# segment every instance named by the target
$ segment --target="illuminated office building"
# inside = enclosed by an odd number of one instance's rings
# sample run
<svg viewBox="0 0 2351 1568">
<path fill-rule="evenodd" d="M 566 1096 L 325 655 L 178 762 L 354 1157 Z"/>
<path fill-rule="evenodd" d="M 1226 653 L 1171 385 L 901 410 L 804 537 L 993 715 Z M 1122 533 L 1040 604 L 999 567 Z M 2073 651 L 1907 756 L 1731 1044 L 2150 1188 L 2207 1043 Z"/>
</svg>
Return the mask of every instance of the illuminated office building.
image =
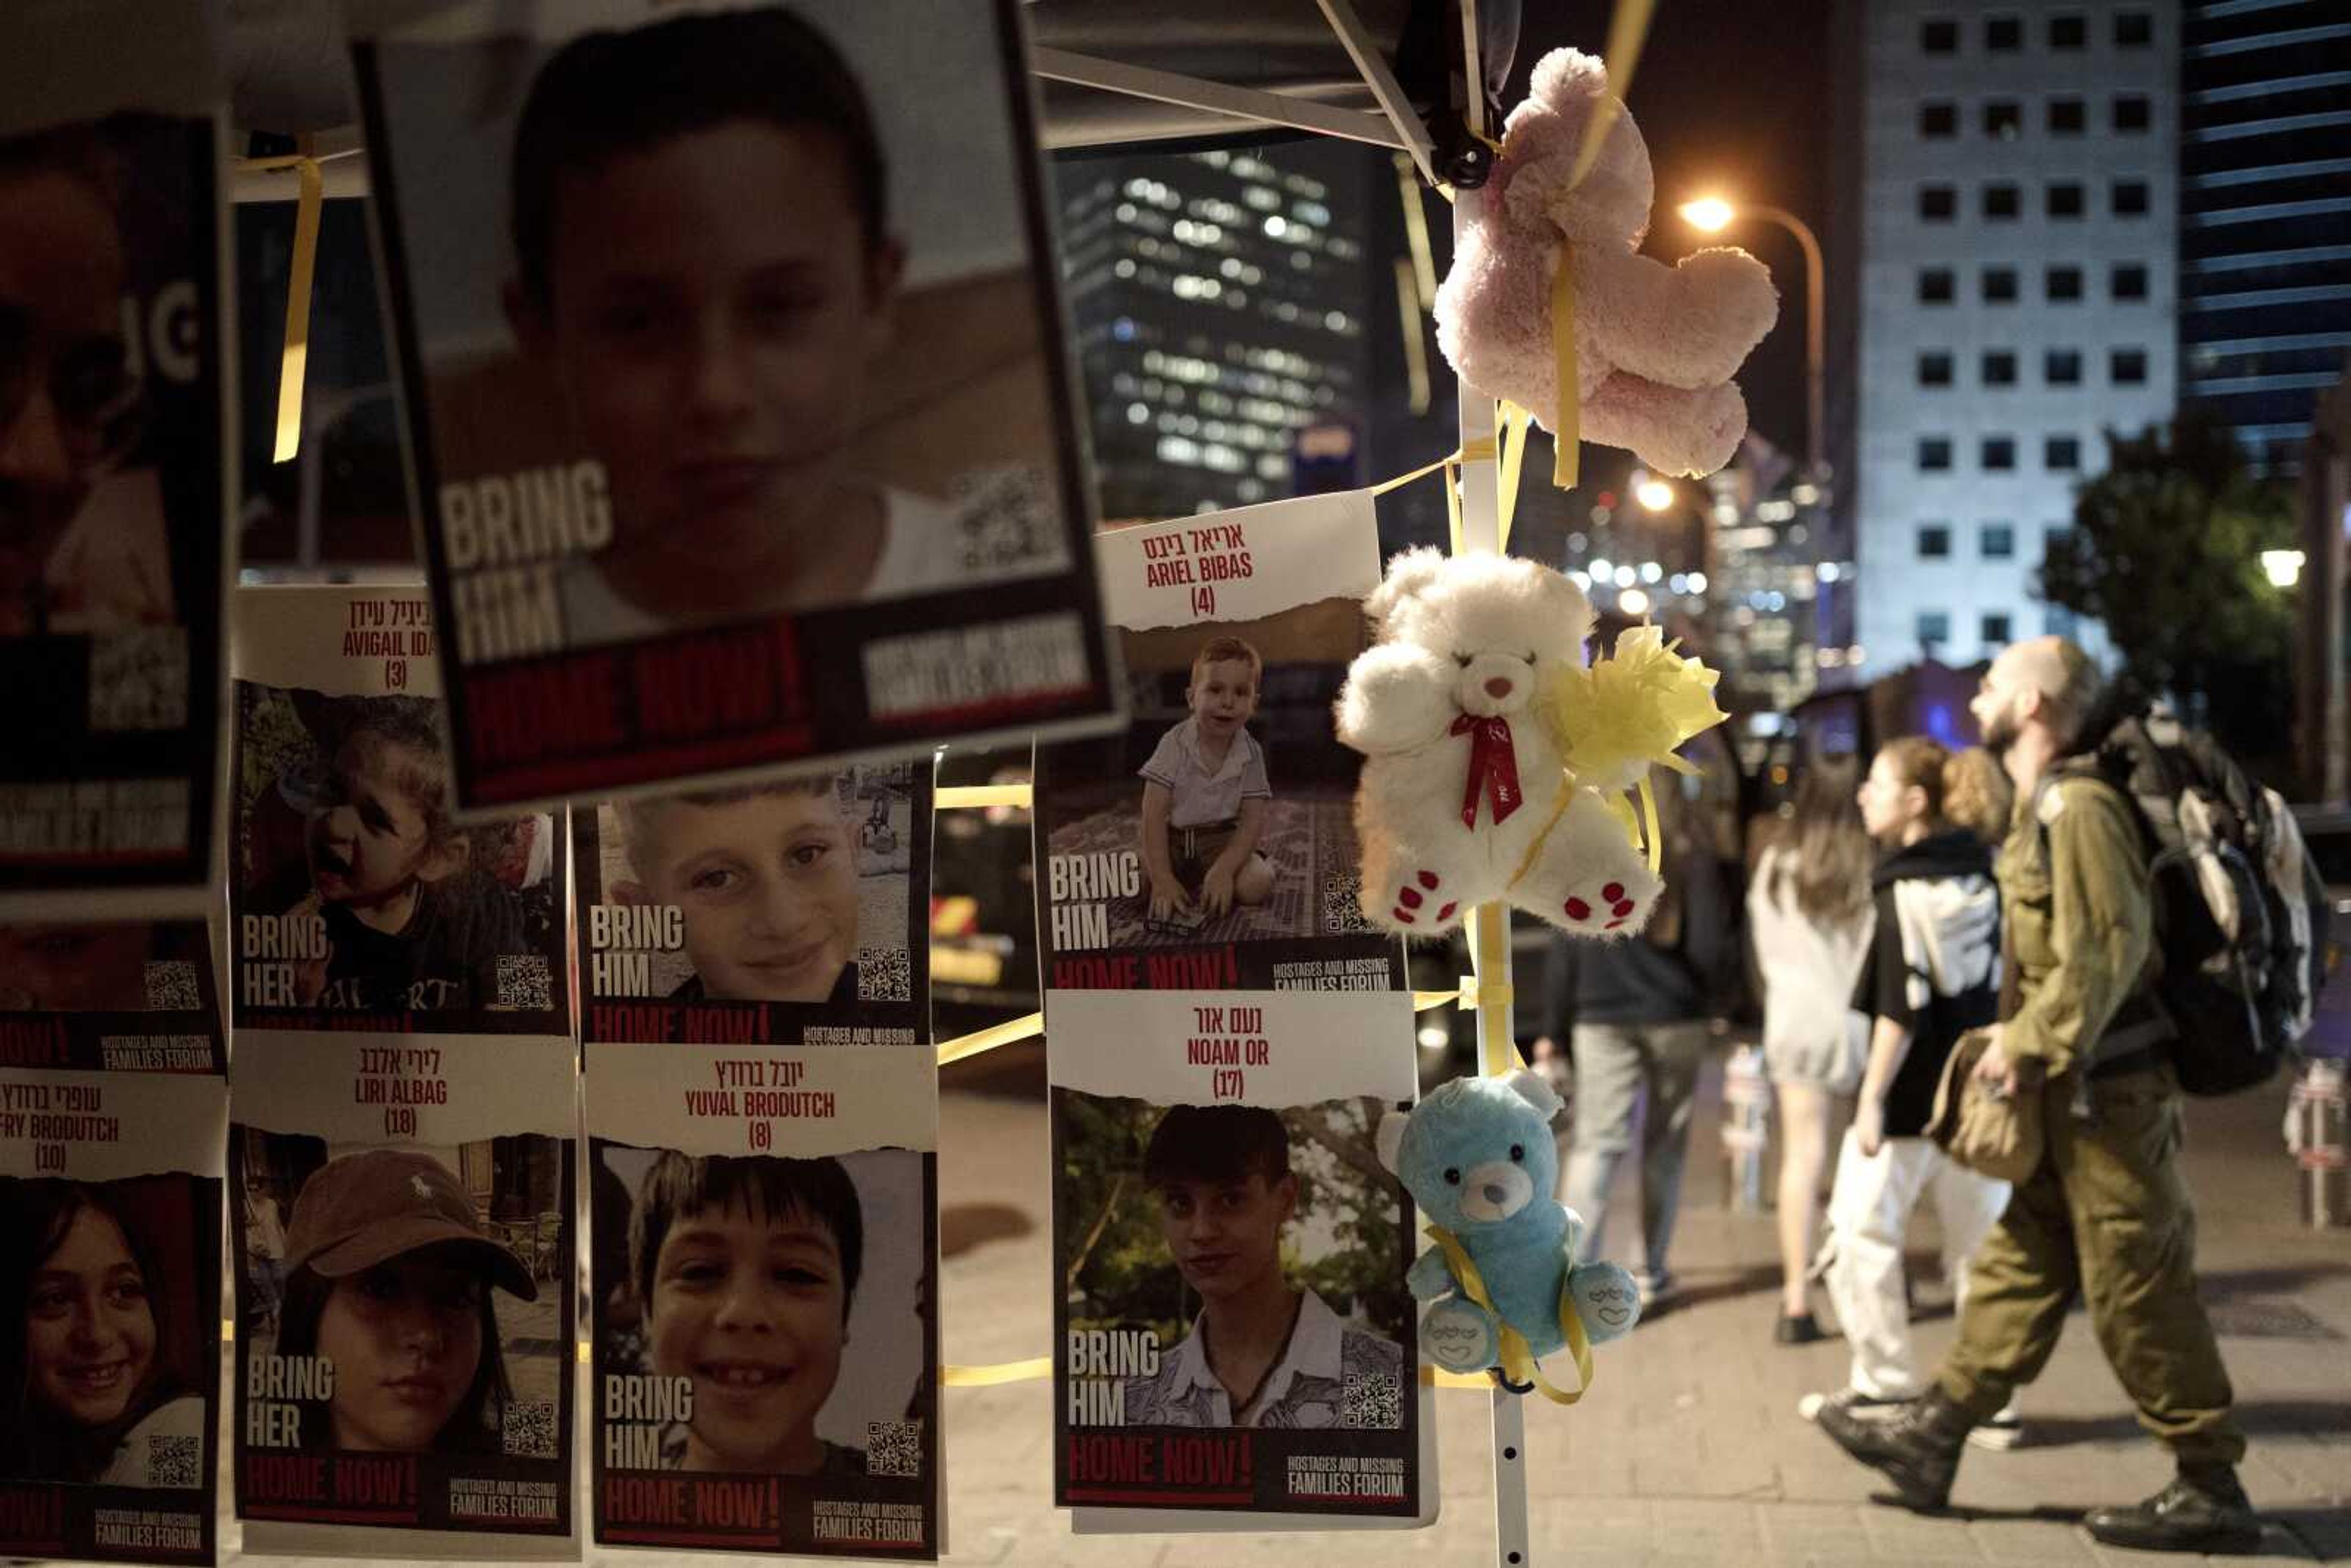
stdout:
<svg viewBox="0 0 2351 1568">
<path fill-rule="evenodd" d="M 1249 150 L 1068 159 L 1058 167 L 1065 288 L 1074 327 L 1104 518 L 1163 517 L 1276 499 L 1291 494 L 1293 436 L 1307 424 L 1361 418 L 1366 401 L 1373 294 L 1364 247 L 1364 205 L 1376 157 L 1362 149 L 1304 143 Z"/>
</svg>

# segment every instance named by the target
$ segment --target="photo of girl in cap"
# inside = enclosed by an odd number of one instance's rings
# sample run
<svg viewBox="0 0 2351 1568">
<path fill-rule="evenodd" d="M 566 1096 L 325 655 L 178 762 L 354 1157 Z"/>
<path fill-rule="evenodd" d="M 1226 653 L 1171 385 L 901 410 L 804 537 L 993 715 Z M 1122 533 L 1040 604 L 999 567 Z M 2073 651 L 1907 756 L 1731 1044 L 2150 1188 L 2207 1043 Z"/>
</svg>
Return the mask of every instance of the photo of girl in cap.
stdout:
<svg viewBox="0 0 2351 1568">
<path fill-rule="evenodd" d="M 501 960 L 548 953 L 554 948 L 553 819 L 537 815 L 481 829 L 461 829 L 450 819 L 450 785 L 436 702 L 410 696 L 330 697 L 313 691 L 242 687 L 243 913 L 315 916 L 325 925 L 325 955 L 301 962 L 295 976 L 295 1005 L 343 1010 L 473 1012 L 501 1007 Z"/>
<path fill-rule="evenodd" d="M 298 1192 L 287 1229 L 283 1298 L 275 1356 L 321 1357 L 335 1370 L 331 1397 L 302 1406 L 303 1448 L 388 1452 L 498 1453 L 505 1408 L 513 1401 L 492 1290 L 531 1302 L 538 1293 L 530 1270 L 483 1227 L 458 1176 L 429 1155 L 407 1150 L 374 1149 L 334 1158 L 312 1173 Z"/>
<path fill-rule="evenodd" d="M 200 1440 L 211 1423 L 189 1367 L 196 1364 L 193 1259 L 183 1244 L 185 1269 L 168 1269 L 161 1242 L 171 1227 L 196 1227 L 193 1178 L 165 1176 L 101 1185 L 45 1179 L 0 1181 L 0 1297 L 7 1314 L 0 1342 L 0 1480 L 81 1483 L 139 1488 L 198 1486 L 204 1467 L 184 1465 L 185 1439 Z"/>
</svg>

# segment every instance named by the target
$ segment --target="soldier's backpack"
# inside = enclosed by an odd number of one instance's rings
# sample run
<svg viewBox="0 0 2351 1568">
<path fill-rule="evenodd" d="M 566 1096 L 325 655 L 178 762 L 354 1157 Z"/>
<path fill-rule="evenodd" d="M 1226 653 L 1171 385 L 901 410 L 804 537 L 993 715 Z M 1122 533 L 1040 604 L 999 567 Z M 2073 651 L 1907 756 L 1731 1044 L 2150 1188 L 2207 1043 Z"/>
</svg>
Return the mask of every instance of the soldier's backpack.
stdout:
<svg viewBox="0 0 2351 1568">
<path fill-rule="evenodd" d="M 2091 749 L 2060 767 L 2059 773 L 2095 772 L 2130 799 L 2149 841 L 2157 940 L 2163 958 L 2156 996 L 2178 1033 L 2167 1049 L 2184 1090 L 2199 1096 L 2231 1093 L 2267 1082 L 2308 1030 L 2326 964 L 2330 902 L 2290 809 L 2276 791 L 2256 784 L 2208 735 L 2186 729 L 2166 715 L 2126 712 Z"/>
</svg>

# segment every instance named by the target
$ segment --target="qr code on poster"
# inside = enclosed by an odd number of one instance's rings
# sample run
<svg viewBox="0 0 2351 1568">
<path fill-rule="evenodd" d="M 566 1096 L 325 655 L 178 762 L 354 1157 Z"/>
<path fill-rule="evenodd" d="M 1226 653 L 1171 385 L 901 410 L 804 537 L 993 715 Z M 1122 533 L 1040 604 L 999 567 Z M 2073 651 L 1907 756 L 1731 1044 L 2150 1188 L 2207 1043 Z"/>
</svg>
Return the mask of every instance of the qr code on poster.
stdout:
<svg viewBox="0 0 2351 1568">
<path fill-rule="evenodd" d="M 1401 1386 L 1397 1377 L 1388 1373 L 1348 1373 L 1343 1375 L 1342 1427 L 1355 1429 L 1396 1429 L 1402 1427 Z"/>
<path fill-rule="evenodd" d="M 186 631 L 181 627 L 147 627 L 109 632 L 92 637 L 89 648 L 88 723 L 96 733 L 170 730 L 186 726 L 190 675 Z"/>
<path fill-rule="evenodd" d="M 1378 929 L 1363 916 L 1360 902 L 1360 873 L 1353 870 L 1330 872 L 1324 878 L 1322 903 L 1322 929 L 1329 934 L 1376 933 Z"/>
<path fill-rule="evenodd" d="M 857 992 L 860 1001 L 911 1001 L 911 956 L 905 948 L 868 948 L 859 950 Z"/>
<path fill-rule="evenodd" d="M 519 1401 L 505 1406 L 502 1417 L 502 1445 L 504 1453 L 511 1457 L 531 1458 L 554 1458 L 557 1455 L 557 1427 L 556 1406 L 552 1401 Z"/>
<path fill-rule="evenodd" d="M 151 1434 L 148 1437 L 147 1485 L 159 1488 L 197 1488 L 203 1484 L 201 1437 L 197 1435 L 169 1435 Z"/>
<path fill-rule="evenodd" d="M 1059 559 L 1061 544 L 1059 511 L 1044 474 L 1027 464 L 984 466 L 957 475 L 952 485 L 964 566 L 977 569 Z"/>
<path fill-rule="evenodd" d="M 194 963 L 185 960 L 148 961 L 144 967 L 144 991 L 147 1010 L 168 1011 L 193 1010 L 202 1006 L 197 972 Z"/>
<path fill-rule="evenodd" d="M 501 1008 L 541 1012 L 552 1009 L 550 965 L 544 955 L 502 955 L 497 957 L 496 975 L 497 1005 Z"/>
<path fill-rule="evenodd" d="M 899 1478 L 919 1478 L 922 1473 L 922 1422 L 918 1421 L 874 1422 L 868 1423 L 867 1473 L 871 1476 Z"/>
</svg>

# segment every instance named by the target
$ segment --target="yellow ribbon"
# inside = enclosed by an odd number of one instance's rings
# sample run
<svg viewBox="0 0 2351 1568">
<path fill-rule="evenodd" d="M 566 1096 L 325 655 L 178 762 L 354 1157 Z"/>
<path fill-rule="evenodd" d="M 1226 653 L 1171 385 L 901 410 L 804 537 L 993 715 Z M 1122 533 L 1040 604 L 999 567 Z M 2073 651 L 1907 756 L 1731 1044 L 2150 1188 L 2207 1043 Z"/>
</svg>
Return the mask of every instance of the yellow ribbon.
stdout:
<svg viewBox="0 0 2351 1568">
<path fill-rule="evenodd" d="M 1572 246 L 1562 241 L 1551 294 L 1557 383 L 1557 411 L 1553 423 L 1555 447 L 1552 483 L 1562 490 L 1574 487 L 1580 474 L 1580 399 L 1577 342 L 1574 326 L 1575 295 Z"/>
<path fill-rule="evenodd" d="M 1477 1267 L 1457 1238 L 1443 1228 L 1431 1223 L 1425 1229 L 1443 1251 L 1454 1279 L 1468 1300 L 1495 1316 L 1501 1346 L 1501 1366 L 1505 1376 L 1514 1385 L 1531 1385 L 1552 1403 L 1567 1406 L 1578 1403 L 1593 1384 L 1593 1364 L 1589 1339 L 1570 1291 L 1567 1275 L 1563 1271 L 1559 1309 L 1561 1327 L 1579 1373 L 1580 1385 L 1573 1393 L 1560 1389 L 1545 1377 L 1525 1337 L 1500 1318 Z"/>
<path fill-rule="evenodd" d="M 298 179 L 297 213 L 284 329 L 280 383 L 273 461 L 283 464 L 296 456 L 299 442 L 315 264 L 323 200 L 323 178 L 319 162 L 305 153 L 291 164 Z"/>
<path fill-rule="evenodd" d="M 936 1047 L 939 1066 L 943 1066 L 1043 1032 L 1043 1015 L 1040 1010 L 996 1026 L 940 1042 Z"/>
<path fill-rule="evenodd" d="M 934 807 L 938 810 L 1004 807 L 1029 809 L 1032 804 L 1032 786 L 1026 783 L 984 786 L 942 787 L 935 791 Z"/>
<path fill-rule="evenodd" d="M 1616 115 L 1622 112 L 1655 12 L 1655 0 L 1616 0 L 1604 58 L 1608 88 L 1586 126 L 1567 185 L 1569 192 L 1578 186 L 1596 162 Z M 1574 318 L 1575 297 L 1572 245 L 1562 242 L 1551 297 L 1559 409 L 1552 427 L 1556 441 L 1553 480 L 1557 488 L 1573 487 L 1580 474 L 1580 416 Z"/>
<path fill-rule="evenodd" d="M 1049 1377 L 1053 1370 L 1053 1359 L 1048 1356 L 1005 1363 L 966 1365 L 946 1364 L 940 1368 L 942 1383 L 949 1386 L 987 1386 Z"/>
</svg>

